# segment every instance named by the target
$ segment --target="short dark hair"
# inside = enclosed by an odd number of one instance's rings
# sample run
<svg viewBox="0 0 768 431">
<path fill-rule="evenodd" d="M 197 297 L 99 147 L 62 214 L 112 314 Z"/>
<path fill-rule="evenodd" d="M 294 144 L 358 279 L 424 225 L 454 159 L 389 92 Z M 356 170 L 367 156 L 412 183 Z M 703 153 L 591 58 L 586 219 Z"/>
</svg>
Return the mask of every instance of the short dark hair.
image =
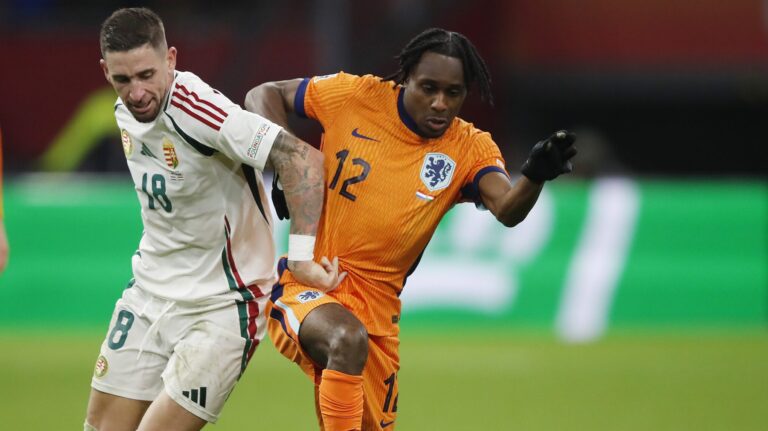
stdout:
<svg viewBox="0 0 768 431">
<path fill-rule="evenodd" d="M 100 34 L 100 45 L 102 57 L 108 52 L 113 51 L 121 52 L 140 47 L 148 43 L 154 48 L 158 49 L 167 46 L 163 23 L 160 17 L 149 8 L 123 8 L 117 10 L 102 23 Z"/>
<path fill-rule="evenodd" d="M 396 72 L 381 79 L 384 80 L 394 80 L 396 84 L 402 84 L 406 80 L 425 52 L 432 52 L 460 59 L 463 66 L 465 84 L 469 89 L 472 84 L 477 83 L 481 99 L 492 105 L 493 101 L 490 85 L 491 80 L 489 72 L 484 61 L 473 44 L 462 34 L 438 28 L 430 28 L 413 38 L 395 58 L 399 63 L 400 69 Z"/>
</svg>

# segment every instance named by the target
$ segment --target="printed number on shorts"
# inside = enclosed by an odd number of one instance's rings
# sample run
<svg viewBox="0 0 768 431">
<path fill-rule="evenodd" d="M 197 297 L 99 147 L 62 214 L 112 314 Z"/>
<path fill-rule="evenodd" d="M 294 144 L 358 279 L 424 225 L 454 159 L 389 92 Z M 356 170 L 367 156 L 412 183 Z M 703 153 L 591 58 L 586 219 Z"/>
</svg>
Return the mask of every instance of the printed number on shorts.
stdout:
<svg viewBox="0 0 768 431">
<path fill-rule="evenodd" d="M 148 207 L 151 209 L 156 209 L 155 204 L 156 200 L 166 212 L 171 212 L 172 208 L 172 204 L 166 193 L 166 181 L 164 176 L 160 174 L 155 174 L 151 177 L 149 186 L 151 189 L 151 193 L 148 189 L 148 174 L 144 173 L 142 180 L 142 190 L 148 197 Z"/>
<path fill-rule="evenodd" d="M 339 192 L 344 197 L 353 201 L 356 201 L 356 196 L 347 190 L 348 187 L 354 184 L 364 181 L 370 172 L 370 164 L 361 158 L 355 158 L 351 160 L 353 165 L 362 166 L 362 171 L 359 175 L 347 179 L 343 181 L 342 186 Z M 337 184 L 344 164 L 349 154 L 349 150 L 344 149 L 335 154 L 339 162 L 336 172 L 329 186 L 330 190 L 334 190 Z"/>
<path fill-rule="evenodd" d="M 118 314 L 115 325 L 109 334 L 108 339 L 108 347 L 113 350 L 116 350 L 122 347 L 127 339 L 128 333 L 134 321 L 134 314 L 126 310 L 121 310 Z"/>
<path fill-rule="evenodd" d="M 396 375 L 397 374 L 393 373 L 386 379 L 384 381 L 388 388 L 386 397 L 384 403 L 383 408 L 383 412 L 393 412 L 391 413 L 397 412 L 397 408 L 398 394 L 394 394 L 394 402 L 392 402 L 392 398 L 396 381 Z M 392 404 L 391 411 L 390 408 L 390 404 Z"/>
</svg>

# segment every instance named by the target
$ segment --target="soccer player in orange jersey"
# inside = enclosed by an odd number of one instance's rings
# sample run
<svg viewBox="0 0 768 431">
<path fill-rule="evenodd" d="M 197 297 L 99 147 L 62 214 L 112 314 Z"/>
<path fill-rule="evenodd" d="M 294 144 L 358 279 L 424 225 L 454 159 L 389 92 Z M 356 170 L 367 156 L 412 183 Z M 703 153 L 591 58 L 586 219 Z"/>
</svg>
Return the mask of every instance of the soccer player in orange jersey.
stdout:
<svg viewBox="0 0 768 431">
<path fill-rule="evenodd" d="M 9 250 L 5 228 L 4 221 L 2 185 L 2 136 L 2 131 L 0 128 L 0 273 L 4 270 L 8 260 Z"/>
<path fill-rule="evenodd" d="M 400 293 L 444 214 L 458 202 L 471 201 L 488 209 L 504 226 L 515 226 L 527 216 L 537 199 L 545 182 L 571 170 L 570 159 L 575 155 L 574 136 L 564 130 L 535 145 L 522 169 L 523 176 L 513 183 L 507 173 L 501 154 L 490 134 L 457 117 L 470 87 L 477 84 L 482 99 L 490 101 L 490 78 L 484 62 L 470 41 L 460 34 L 432 28 L 412 39 L 399 55 L 400 70 L 388 77 L 358 76 L 344 73 L 261 84 L 247 93 L 245 107 L 286 127 L 288 112 L 319 121 L 324 130 L 320 149 L 324 152 L 327 190 L 315 250 L 318 255 L 338 255 L 341 268 L 349 274 L 337 289 L 325 292 L 299 284 L 281 261 L 281 277 L 267 305 L 268 331 L 278 350 L 301 367 L 316 383 L 316 402 L 321 430 L 392 430 L 395 425 L 398 397 Z M 275 206 L 280 210 L 278 192 Z"/>
</svg>

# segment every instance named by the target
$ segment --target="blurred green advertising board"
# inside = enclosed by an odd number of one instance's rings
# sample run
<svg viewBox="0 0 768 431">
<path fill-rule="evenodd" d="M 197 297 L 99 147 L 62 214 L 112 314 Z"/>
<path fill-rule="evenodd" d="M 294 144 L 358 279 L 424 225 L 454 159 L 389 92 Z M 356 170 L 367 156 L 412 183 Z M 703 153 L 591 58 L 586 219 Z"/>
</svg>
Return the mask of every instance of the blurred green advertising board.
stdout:
<svg viewBox="0 0 768 431">
<path fill-rule="evenodd" d="M 498 326 L 548 328 L 571 340 L 589 340 L 615 327 L 764 327 L 768 321 L 768 185 L 757 181 L 672 181 L 608 178 L 592 181 L 560 181 L 548 185 L 527 221 L 512 229 L 503 228 L 489 212 L 476 209 L 472 204 L 457 205 L 443 220 L 403 293 L 403 325 L 489 324 Z M 123 179 L 96 177 L 27 177 L 8 182 L 5 191 L 6 225 L 12 250 L 9 268 L 0 280 L 0 326 L 106 326 L 115 301 L 130 278 L 130 260 L 141 234 L 138 200 L 131 184 Z M 285 250 L 288 224 L 280 221 L 274 230 L 280 249 Z"/>
</svg>

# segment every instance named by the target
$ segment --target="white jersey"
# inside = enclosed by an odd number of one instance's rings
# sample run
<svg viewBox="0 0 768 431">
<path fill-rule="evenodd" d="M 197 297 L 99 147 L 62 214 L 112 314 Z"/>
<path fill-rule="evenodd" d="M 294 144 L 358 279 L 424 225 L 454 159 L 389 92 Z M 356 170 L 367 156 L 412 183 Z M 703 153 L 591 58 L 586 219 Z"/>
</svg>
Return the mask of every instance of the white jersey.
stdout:
<svg viewBox="0 0 768 431">
<path fill-rule="evenodd" d="M 192 73 L 177 71 L 160 113 L 152 123 L 142 123 L 137 121 L 118 97 L 115 112 L 128 164 L 141 207 L 144 232 L 132 262 L 135 281 L 141 288 L 157 296 L 175 301 L 203 301 L 207 299 L 246 299 L 268 293 L 275 280 L 275 250 L 272 235 L 272 221 L 261 174 L 274 141 L 282 128 L 256 114 L 245 111 Z"/>
</svg>

